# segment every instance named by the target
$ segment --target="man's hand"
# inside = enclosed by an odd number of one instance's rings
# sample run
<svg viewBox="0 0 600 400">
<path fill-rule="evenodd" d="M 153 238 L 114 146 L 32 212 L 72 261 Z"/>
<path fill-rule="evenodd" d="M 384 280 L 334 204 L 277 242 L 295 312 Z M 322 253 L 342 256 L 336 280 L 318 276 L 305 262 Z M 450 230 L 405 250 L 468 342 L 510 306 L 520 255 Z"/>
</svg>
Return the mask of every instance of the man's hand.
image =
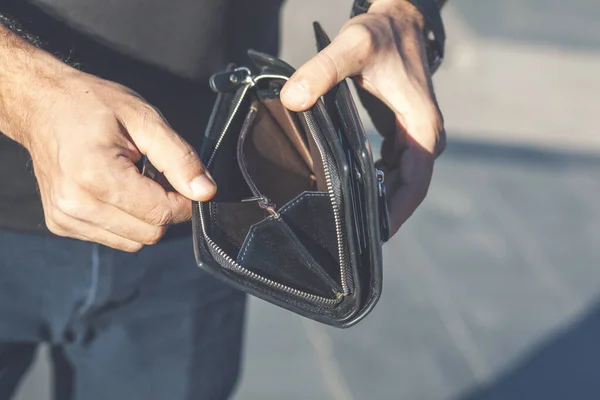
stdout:
<svg viewBox="0 0 600 400">
<path fill-rule="evenodd" d="M 5 133 L 25 146 L 30 152 L 43 204 L 46 223 L 49 229 L 57 235 L 96 242 L 124 251 L 138 251 L 144 245 L 156 243 L 164 234 L 168 224 L 182 222 L 191 217 L 191 200 L 206 200 L 214 195 L 216 188 L 191 146 L 175 133 L 155 109 L 130 90 L 122 86 L 76 71 L 38 51 L 22 48 L 12 53 L 13 58 L 0 57 L 4 63 L 3 83 L 0 87 L 0 127 Z M 135 164 L 144 155 L 162 172 L 177 192 L 167 192 L 161 185 L 141 175 Z M 15 65 L 20 59 L 22 63 L 20 68 Z"/>
<path fill-rule="evenodd" d="M 425 39 L 423 35 L 423 18 L 411 3 L 399 0 L 377 0 L 371 7 L 368 14 L 361 15 L 349 21 L 330 45 L 300 68 L 291 78 L 282 91 L 282 101 L 290 110 L 301 111 L 309 108 L 335 85 L 347 77 L 354 77 L 362 87 L 385 103 L 396 115 L 396 134 L 385 138 L 382 148 L 382 158 L 377 165 L 385 171 L 391 222 L 391 233 L 394 234 L 425 198 L 432 177 L 434 160 L 443 150 L 445 143 L 443 120 L 434 95 L 425 49 Z"/>
</svg>

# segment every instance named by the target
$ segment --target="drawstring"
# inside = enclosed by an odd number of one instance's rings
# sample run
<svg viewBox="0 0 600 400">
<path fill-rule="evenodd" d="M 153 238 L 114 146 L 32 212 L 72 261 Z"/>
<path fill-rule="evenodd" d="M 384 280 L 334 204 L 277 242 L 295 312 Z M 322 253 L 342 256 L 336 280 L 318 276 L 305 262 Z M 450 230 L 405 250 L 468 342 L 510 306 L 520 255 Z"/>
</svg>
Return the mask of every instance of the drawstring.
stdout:
<svg viewBox="0 0 600 400">
<path fill-rule="evenodd" d="M 68 343 L 78 342 L 82 343 L 91 341 L 93 337 L 93 329 L 87 326 L 86 319 L 89 318 L 98 294 L 100 264 L 99 245 L 93 243 L 91 254 L 91 274 L 90 285 L 87 291 L 87 294 L 81 306 L 74 309 L 62 335 L 65 342 Z M 81 330 L 83 327 L 83 334 Z"/>
<path fill-rule="evenodd" d="M 90 285 L 86 299 L 83 305 L 80 309 L 80 315 L 82 315 L 89 311 L 93 304 L 96 299 L 98 290 L 99 278 L 100 261 L 99 250 L 99 244 L 93 244 L 91 256 L 91 280 Z"/>
</svg>

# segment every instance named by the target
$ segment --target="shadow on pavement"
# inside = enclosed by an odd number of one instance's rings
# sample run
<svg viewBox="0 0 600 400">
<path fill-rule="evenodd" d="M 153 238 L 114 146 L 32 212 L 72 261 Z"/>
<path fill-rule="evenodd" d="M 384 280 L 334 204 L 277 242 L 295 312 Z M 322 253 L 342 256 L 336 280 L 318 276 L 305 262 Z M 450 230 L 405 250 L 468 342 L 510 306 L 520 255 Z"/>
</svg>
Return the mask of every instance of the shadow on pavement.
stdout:
<svg viewBox="0 0 600 400">
<path fill-rule="evenodd" d="M 586 399 L 597 398 L 600 391 L 600 373 L 598 367 L 598 360 L 600 360 L 600 303 L 597 303 L 588 314 L 542 344 L 504 374 L 486 387 L 479 389 L 458 398 L 459 400 L 542 399 L 546 400 L 573 399 Z"/>
<path fill-rule="evenodd" d="M 539 399 L 550 400 L 599 398 L 600 390 L 600 370 L 598 366 L 600 358 L 600 299 L 596 299 L 590 309 L 580 317 L 571 321 L 562 329 L 521 356 L 517 362 L 500 374 L 489 384 L 458 396 L 455 400 L 524 400 Z M 469 140 L 453 140 L 449 143 L 445 157 L 452 159 L 462 159 L 474 162 L 496 162 L 500 166 L 512 163 L 527 167 L 539 168 L 552 171 L 565 168 L 600 171 L 600 155 L 562 151 L 530 148 L 519 146 L 480 143 Z M 569 236 L 570 232 L 564 232 L 567 242 Z M 565 264 L 565 268 L 573 267 Z"/>
<path fill-rule="evenodd" d="M 600 155 L 596 154 L 585 154 L 574 151 L 562 151 L 558 149 L 548 149 L 507 144 L 502 144 L 450 138 L 445 152 L 441 157 L 467 157 L 472 160 L 483 161 L 512 162 L 513 161 L 525 165 L 542 165 L 546 167 L 578 166 L 587 167 L 600 167 Z"/>
</svg>

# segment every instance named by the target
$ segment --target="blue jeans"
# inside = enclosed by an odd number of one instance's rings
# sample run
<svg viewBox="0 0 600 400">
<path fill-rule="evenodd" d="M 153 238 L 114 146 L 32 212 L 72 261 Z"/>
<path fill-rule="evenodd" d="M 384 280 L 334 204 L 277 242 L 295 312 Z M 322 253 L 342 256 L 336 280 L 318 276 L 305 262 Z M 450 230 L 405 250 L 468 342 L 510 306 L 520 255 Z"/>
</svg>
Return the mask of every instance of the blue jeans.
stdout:
<svg viewBox="0 0 600 400">
<path fill-rule="evenodd" d="M 203 273 L 195 266 L 191 237 L 170 240 L 144 249 L 136 254 L 125 253 L 95 244 L 52 236 L 47 237 L 0 230 L 0 400 L 10 399 L 12 392 L 32 361 L 37 346 L 43 342 L 50 343 L 54 368 L 54 399 L 59 400 L 149 400 L 226 399 L 233 390 L 238 376 L 245 301 L 245 296 Z"/>
</svg>

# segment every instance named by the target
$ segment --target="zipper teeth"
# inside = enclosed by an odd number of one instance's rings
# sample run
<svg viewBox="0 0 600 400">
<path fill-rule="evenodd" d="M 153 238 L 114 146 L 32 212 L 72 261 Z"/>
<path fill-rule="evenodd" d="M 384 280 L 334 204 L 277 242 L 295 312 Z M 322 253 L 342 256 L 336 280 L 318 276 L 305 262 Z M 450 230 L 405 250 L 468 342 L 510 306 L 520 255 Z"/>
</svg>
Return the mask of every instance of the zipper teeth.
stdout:
<svg viewBox="0 0 600 400">
<path fill-rule="evenodd" d="M 259 275 L 243 267 L 226 254 L 208 235 L 205 224 L 202 208 L 202 203 L 199 201 L 198 205 L 203 234 L 210 247 L 222 258 L 234 267 L 239 272 L 248 277 L 267 285 L 308 300 L 330 306 L 338 304 L 341 300 L 340 295 L 335 299 L 326 298 L 308 293 L 295 289 Z M 335 196 L 329 165 L 325 160 L 323 147 L 317 137 L 314 119 L 310 114 L 305 114 L 307 117 L 307 124 L 312 135 L 315 136 L 315 141 L 323 162 L 325 178 L 332 206 L 336 228 L 336 233 L 338 245 L 338 254 L 340 265 L 340 278 L 342 287 L 343 295 L 349 295 L 349 290 L 347 282 L 346 259 L 343 249 L 344 242 L 340 214 L 339 206 Z M 224 127 L 207 164 L 207 169 L 211 166 L 217 151 L 220 146 L 236 115 L 250 87 L 254 86 L 257 81 L 264 79 L 277 79 L 288 80 L 289 78 L 283 75 L 277 75 L 265 74 L 250 79 L 249 83 L 246 83 L 236 100 L 236 103 Z"/>
<path fill-rule="evenodd" d="M 235 270 L 257 281 L 280 290 L 314 302 L 320 303 L 329 306 L 335 306 L 340 300 L 339 296 L 335 299 L 327 298 L 311 294 L 295 289 L 259 275 L 243 267 L 235 261 L 222 250 L 218 246 L 208 235 L 206 230 L 202 207 L 202 203 L 199 203 L 199 212 L 201 223 L 203 233 L 209 246 L 222 258 L 235 267 Z"/>
<path fill-rule="evenodd" d="M 226 133 L 229 129 L 240 107 L 247 92 L 252 85 L 253 84 L 245 84 L 244 88 L 240 94 L 239 93 L 239 98 L 236 99 L 236 103 L 233 110 L 230 115 L 223 129 L 221 134 L 218 139 L 207 165 L 207 168 L 212 165 L 212 163 L 216 154 L 216 151 L 220 146 L 224 138 Z"/>
<path fill-rule="evenodd" d="M 211 166 L 215 156 L 217 150 L 220 146 L 236 115 L 244 99 L 246 94 L 250 88 L 255 85 L 257 81 L 268 78 L 275 79 L 281 79 L 286 80 L 290 79 L 285 76 L 281 75 L 274 75 L 267 74 L 256 77 L 249 77 L 249 82 L 245 84 L 243 90 L 239 94 L 235 100 L 235 105 L 219 137 L 209 160 L 206 166 L 207 168 Z"/>
<path fill-rule="evenodd" d="M 338 244 L 338 255 L 340 262 L 340 278 L 342 286 L 343 295 L 349 295 L 349 290 L 347 281 L 346 260 L 344 249 L 344 242 L 343 231 L 341 222 L 339 205 L 336 198 L 331 177 L 330 164 L 325 161 L 323 145 L 319 140 L 315 140 L 315 141 L 323 162 L 325 178 L 332 205 L 334 217 L 336 233 Z M 310 114 L 305 114 L 307 117 L 307 125 L 311 131 L 315 131 L 315 122 L 313 118 Z"/>
<path fill-rule="evenodd" d="M 257 110 L 251 108 L 250 113 L 246 119 L 243 124 L 240 136 L 238 143 L 237 154 L 239 167 L 246 182 L 250 187 L 252 193 L 255 198 L 263 198 L 255 183 L 251 178 L 247 168 L 245 159 L 242 158 L 243 146 L 245 142 L 246 137 L 252 125 L 256 119 Z"/>
</svg>

